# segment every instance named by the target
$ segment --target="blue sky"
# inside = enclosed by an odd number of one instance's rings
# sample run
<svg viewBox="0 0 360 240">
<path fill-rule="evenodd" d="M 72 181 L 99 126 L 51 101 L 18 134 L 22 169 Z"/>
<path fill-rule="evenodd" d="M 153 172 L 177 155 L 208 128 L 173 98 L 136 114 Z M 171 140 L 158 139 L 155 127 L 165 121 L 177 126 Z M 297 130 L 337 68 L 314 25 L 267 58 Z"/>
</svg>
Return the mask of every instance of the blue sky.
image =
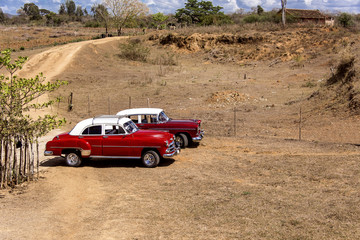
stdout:
<svg viewBox="0 0 360 240">
<path fill-rule="evenodd" d="M 341 12 L 360 13 L 360 0 L 288 0 L 287 8 L 312 9 L 316 9 L 333 12 L 339 11 Z M 250 11 L 252 7 L 260 5 L 267 11 L 277 8 L 277 9 L 281 8 L 281 0 L 212 0 L 214 6 L 222 6 L 225 13 L 229 13 L 234 12 L 238 9 L 245 9 L 246 11 Z M 34 2 L 40 8 L 47 9 L 57 13 L 60 5 L 60 4 L 66 0 L 0 0 L 0 7 L 5 13 L 16 14 L 17 9 L 21 8 L 26 3 Z M 188 0 L 141 0 L 149 6 L 151 13 L 161 12 L 164 13 L 174 13 L 176 9 L 183 8 L 184 4 Z M 74 0 L 76 5 L 80 5 L 89 11 L 91 7 L 94 3 L 101 3 L 101 0 Z"/>
</svg>

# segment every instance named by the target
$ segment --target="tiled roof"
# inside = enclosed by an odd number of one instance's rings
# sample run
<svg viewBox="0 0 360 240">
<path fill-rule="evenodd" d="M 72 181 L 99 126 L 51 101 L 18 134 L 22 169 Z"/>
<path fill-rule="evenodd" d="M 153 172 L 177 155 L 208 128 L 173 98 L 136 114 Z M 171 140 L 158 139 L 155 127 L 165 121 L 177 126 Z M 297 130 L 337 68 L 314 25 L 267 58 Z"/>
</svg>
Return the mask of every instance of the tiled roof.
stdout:
<svg viewBox="0 0 360 240">
<path fill-rule="evenodd" d="M 312 10 L 294 9 L 286 9 L 286 13 L 292 16 L 297 18 L 308 19 L 324 19 L 326 16 L 322 14 L 319 10 Z"/>
</svg>

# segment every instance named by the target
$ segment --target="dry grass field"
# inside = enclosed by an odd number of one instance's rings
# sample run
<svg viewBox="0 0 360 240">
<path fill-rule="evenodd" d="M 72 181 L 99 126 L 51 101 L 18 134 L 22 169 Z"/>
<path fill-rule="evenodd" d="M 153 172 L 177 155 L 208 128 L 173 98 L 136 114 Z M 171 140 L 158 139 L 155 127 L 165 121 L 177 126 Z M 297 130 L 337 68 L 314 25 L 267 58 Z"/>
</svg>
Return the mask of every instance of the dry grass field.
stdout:
<svg viewBox="0 0 360 240">
<path fill-rule="evenodd" d="M 48 27 L 24 26 L 6 26 L 0 25 L 0 49 L 10 48 L 18 51 L 42 47 L 47 46 L 54 46 L 63 44 L 69 42 L 74 42 L 82 40 L 89 40 L 93 38 L 101 36 L 102 31 L 101 29 L 91 28 L 69 27 L 56 27 L 58 28 Z"/>
<path fill-rule="evenodd" d="M 42 71 L 50 79 L 68 80 L 69 84 L 48 97 L 62 96 L 63 100 L 49 111 L 67 119 L 68 125 L 56 132 L 70 130 L 79 120 L 101 114 L 112 114 L 129 107 L 161 107 L 173 118 L 201 118 L 206 135 L 200 145 L 185 149 L 178 156 L 162 162 L 159 167 L 152 169 L 142 168 L 140 162 L 129 160 L 92 160 L 77 168 L 66 167 L 61 158 L 43 158 L 41 180 L 17 188 L 0 192 L 0 239 L 295 239 L 360 239 L 360 227 L 360 148 L 359 119 L 357 108 L 359 65 L 357 60 L 345 71 L 336 67 L 352 55 L 359 56 L 358 34 L 338 29 L 306 29 L 305 28 L 258 32 L 217 34 L 194 34 L 190 35 L 162 32 L 136 37 L 150 52 L 146 62 L 132 61 L 121 58 L 119 44 L 127 44 L 128 38 L 112 38 L 30 50 L 15 53 L 30 56 L 29 64 L 21 74 L 26 75 Z M 73 111 L 67 111 L 69 94 L 73 93 Z M 329 79 L 336 75 L 340 81 L 329 86 Z M 301 141 L 298 135 L 301 127 Z"/>
</svg>

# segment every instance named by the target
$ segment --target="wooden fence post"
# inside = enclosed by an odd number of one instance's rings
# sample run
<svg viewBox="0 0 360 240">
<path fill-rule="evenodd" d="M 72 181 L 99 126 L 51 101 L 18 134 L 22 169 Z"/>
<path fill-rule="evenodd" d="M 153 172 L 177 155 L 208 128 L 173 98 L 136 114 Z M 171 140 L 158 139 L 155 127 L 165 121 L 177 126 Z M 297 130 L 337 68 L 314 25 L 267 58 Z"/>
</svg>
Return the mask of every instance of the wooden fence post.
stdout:
<svg viewBox="0 0 360 240">
<path fill-rule="evenodd" d="M 71 92 L 68 100 L 68 111 L 72 111 L 73 107 L 73 92 Z"/>
</svg>

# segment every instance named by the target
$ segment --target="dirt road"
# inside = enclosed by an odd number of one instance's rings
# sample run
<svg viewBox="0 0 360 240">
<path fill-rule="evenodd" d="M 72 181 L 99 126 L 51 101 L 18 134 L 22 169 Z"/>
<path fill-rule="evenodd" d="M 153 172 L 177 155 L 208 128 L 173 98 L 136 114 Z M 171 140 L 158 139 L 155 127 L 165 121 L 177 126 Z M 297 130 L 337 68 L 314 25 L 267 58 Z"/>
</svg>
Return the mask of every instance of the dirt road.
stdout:
<svg viewBox="0 0 360 240">
<path fill-rule="evenodd" d="M 45 81 L 50 81 L 55 80 L 57 76 L 65 71 L 67 67 L 71 64 L 73 60 L 80 50 L 90 45 L 99 45 L 104 44 L 110 42 L 115 42 L 128 37 L 113 37 L 111 38 L 105 38 L 97 40 L 93 40 L 85 41 L 57 46 L 44 51 L 30 57 L 21 70 L 17 74 L 21 77 L 34 77 L 40 73 L 43 73 L 43 76 L 46 77 Z M 57 129 L 50 133 L 46 136 L 40 139 L 40 152 L 44 151 L 45 143 L 48 141 L 54 136 L 64 131 L 65 130 Z M 46 108 L 31 112 L 30 115 L 35 118 L 38 116 L 42 116 L 46 114 L 53 114 L 50 108 Z M 42 95 L 35 101 L 39 102 L 43 102 L 48 101 L 49 97 L 48 95 Z"/>
</svg>

